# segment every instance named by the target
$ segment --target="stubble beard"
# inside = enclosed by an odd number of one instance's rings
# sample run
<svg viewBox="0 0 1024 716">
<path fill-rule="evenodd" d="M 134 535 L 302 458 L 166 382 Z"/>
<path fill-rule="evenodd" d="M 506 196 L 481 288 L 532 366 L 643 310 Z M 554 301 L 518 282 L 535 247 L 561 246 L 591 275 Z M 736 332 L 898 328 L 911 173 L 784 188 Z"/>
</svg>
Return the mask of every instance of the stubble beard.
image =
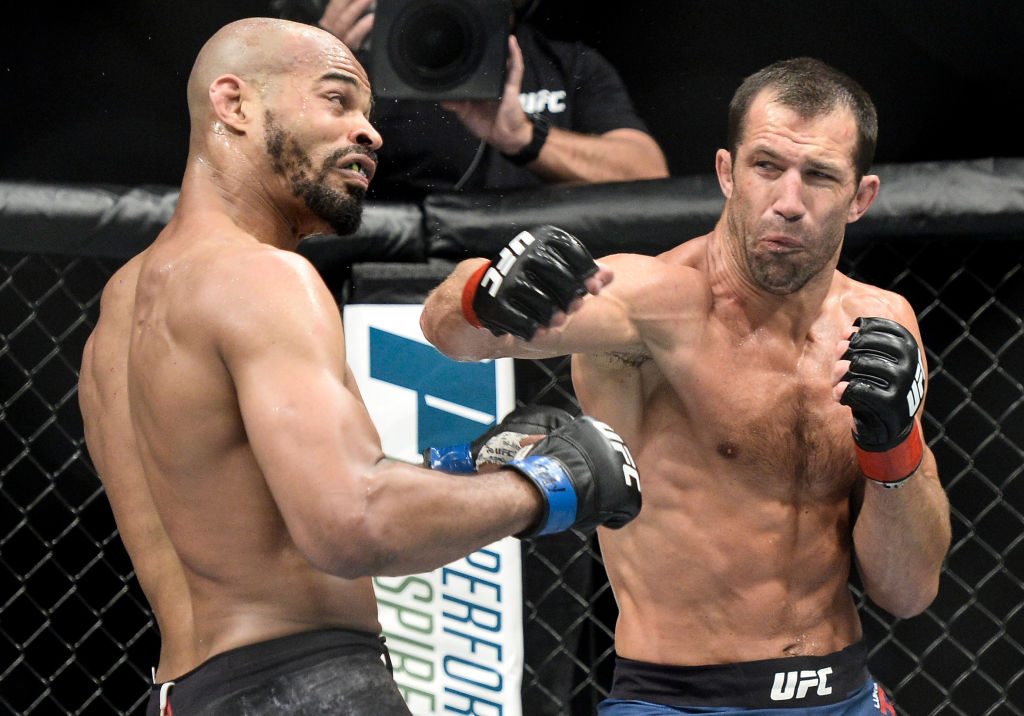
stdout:
<svg viewBox="0 0 1024 716">
<path fill-rule="evenodd" d="M 350 235 L 360 227 L 365 189 L 357 186 L 340 191 L 329 185 L 327 181 L 329 173 L 337 169 L 339 161 L 352 150 L 348 147 L 340 149 L 325 158 L 318 169 L 314 169 L 314 164 L 310 156 L 294 136 L 282 129 L 268 110 L 266 117 L 265 144 L 275 172 L 286 179 L 294 196 L 302 200 L 307 208 L 316 216 L 326 222 L 337 235 Z"/>
<path fill-rule="evenodd" d="M 804 242 L 801 250 L 789 252 L 774 252 L 759 244 L 759 238 L 770 231 L 771 227 L 756 225 L 749 227 L 734 212 L 730 212 L 729 224 L 732 235 L 738 238 L 742 247 L 742 258 L 749 276 L 756 286 L 771 294 L 781 296 L 792 294 L 800 290 L 832 263 L 844 235 L 841 229 L 837 235 L 830 234 L 809 242 Z M 801 233 L 790 230 L 789 234 L 802 238 Z"/>
</svg>

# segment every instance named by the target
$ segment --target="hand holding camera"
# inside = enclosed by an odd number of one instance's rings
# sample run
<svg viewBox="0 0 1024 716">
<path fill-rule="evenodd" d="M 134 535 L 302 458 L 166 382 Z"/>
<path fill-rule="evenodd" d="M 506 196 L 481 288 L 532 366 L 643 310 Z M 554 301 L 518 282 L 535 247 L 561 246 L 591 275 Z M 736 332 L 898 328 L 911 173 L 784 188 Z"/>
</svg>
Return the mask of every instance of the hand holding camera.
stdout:
<svg viewBox="0 0 1024 716">
<path fill-rule="evenodd" d="M 376 0 L 329 0 L 323 14 L 318 23 L 321 28 L 333 34 L 348 46 L 354 52 L 364 48 L 364 44 L 368 46 L 367 39 L 374 23 Z"/>
</svg>

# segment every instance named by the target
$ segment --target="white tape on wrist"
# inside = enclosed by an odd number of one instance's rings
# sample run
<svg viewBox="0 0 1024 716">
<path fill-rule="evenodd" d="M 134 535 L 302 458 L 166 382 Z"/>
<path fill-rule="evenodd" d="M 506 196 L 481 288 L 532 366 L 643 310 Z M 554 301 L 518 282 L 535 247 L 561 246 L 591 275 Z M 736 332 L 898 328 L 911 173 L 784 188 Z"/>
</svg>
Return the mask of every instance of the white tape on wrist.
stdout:
<svg viewBox="0 0 1024 716">
<path fill-rule="evenodd" d="M 506 431 L 492 437 L 480 448 L 475 462 L 478 469 L 482 464 L 489 463 L 503 465 L 516 458 L 521 449 L 521 442 L 526 435 L 522 433 Z"/>
</svg>

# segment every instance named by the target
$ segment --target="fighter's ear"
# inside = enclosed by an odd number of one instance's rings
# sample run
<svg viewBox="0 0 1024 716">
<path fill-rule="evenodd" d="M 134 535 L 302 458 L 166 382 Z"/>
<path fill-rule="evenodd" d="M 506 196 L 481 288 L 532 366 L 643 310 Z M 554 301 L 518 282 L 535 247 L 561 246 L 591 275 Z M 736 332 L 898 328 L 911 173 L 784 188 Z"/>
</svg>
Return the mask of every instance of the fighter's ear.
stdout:
<svg viewBox="0 0 1024 716">
<path fill-rule="evenodd" d="M 861 179 L 855 196 L 848 213 L 847 223 L 852 223 L 858 220 L 862 216 L 877 197 L 880 185 L 880 178 L 876 175 L 865 175 Z"/>
<path fill-rule="evenodd" d="M 731 195 L 733 186 L 732 165 L 732 157 L 729 151 L 725 149 L 718 149 L 716 153 L 716 172 L 723 195 L 728 199 Z"/>
<path fill-rule="evenodd" d="M 247 86 L 244 81 L 232 74 L 218 76 L 211 84 L 209 90 L 210 99 L 213 110 L 219 121 L 228 127 L 238 132 L 244 132 L 244 125 L 249 122 L 248 112 L 250 108 L 245 100 Z"/>
</svg>

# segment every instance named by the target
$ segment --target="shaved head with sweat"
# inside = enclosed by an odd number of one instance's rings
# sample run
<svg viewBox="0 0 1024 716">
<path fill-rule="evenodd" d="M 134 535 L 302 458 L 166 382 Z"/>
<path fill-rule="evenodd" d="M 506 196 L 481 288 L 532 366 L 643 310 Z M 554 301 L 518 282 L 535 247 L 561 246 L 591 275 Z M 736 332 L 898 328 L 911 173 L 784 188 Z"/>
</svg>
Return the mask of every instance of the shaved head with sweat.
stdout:
<svg viewBox="0 0 1024 716">
<path fill-rule="evenodd" d="M 308 100 L 302 98 L 310 87 L 297 78 L 312 74 L 323 88 L 335 83 L 351 94 L 364 93 L 369 102 L 369 81 L 365 71 L 347 48 L 328 33 L 306 25 L 265 18 L 254 18 L 231 23 L 214 35 L 200 51 L 188 81 L 188 103 L 192 128 L 190 139 L 190 163 L 195 162 L 223 170 L 225 161 L 259 169 L 269 167 L 286 190 L 326 225 L 326 229 L 342 235 L 353 233 L 359 226 L 365 186 L 356 186 L 341 192 L 328 181 L 329 175 L 340 168 L 342 160 L 354 171 L 369 175 L 368 167 L 375 165 L 379 135 L 369 130 L 363 138 L 318 153 L 313 147 Z M 232 121 L 231 109 L 259 113 L 263 131 L 241 142 L 247 130 Z M 316 74 L 316 70 L 326 65 L 335 70 Z M 353 155 L 370 160 L 362 163 L 352 161 Z M 366 105 L 367 127 L 369 110 Z"/>
</svg>

